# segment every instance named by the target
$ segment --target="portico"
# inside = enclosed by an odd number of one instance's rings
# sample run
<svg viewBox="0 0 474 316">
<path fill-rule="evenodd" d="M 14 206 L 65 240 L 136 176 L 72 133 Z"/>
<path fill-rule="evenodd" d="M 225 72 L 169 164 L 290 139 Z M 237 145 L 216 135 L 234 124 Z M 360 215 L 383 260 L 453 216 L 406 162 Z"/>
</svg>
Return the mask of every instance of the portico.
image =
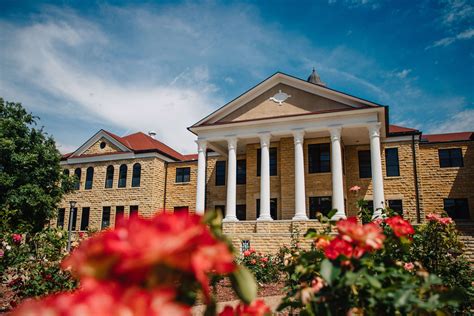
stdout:
<svg viewBox="0 0 474 316">
<path fill-rule="evenodd" d="M 385 107 L 329 89 L 322 85 L 304 81 L 278 73 L 194 125 L 189 129 L 198 136 L 198 165 L 196 199 L 196 213 L 205 212 L 206 174 L 206 150 L 211 149 L 227 159 L 225 222 L 239 221 L 236 215 L 237 187 L 237 155 L 248 156 L 248 148 L 259 147 L 259 175 L 247 174 L 247 179 L 252 178 L 259 182 L 258 191 L 247 191 L 247 200 L 259 199 L 259 214 L 256 221 L 272 221 L 271 210 L 271 201 L 275 194 L 272 190 L 272 181 L 277 181 L 270 173 L 271 166 L 270 149 L 275 143 L 291 138 L 293 143 L 292 154 L 285 153 L 285 157 L 291 157 L 291 161 L 281 161 L 279 168 L 293 169 L 278 175 L 278 181 L 290 185 L 293 192 L 277 192 L 282 200 L 292 199 L 291 205 L 285 205 L 285 209 L 292 208 L 291 220 L 308 220 L 307 192 L 310 185 L 318 191 L 308 174 L 307 167 L 311 158 L 305 155 L 305 144 L 309 141 L 328 140 L 330 148 L 330 170 L 325 171 L 330 174 L 331 190 L 330 194 L 332 206 L 338 212 L 332 217 L 335 220 L 347 217 L 345 202 L 347 192 L 344 174 L 344 145 L 370 145 L 371 168 L 373 189 L 374 217 L 380 216 L 380 209 L 384 204 L 384 192 L 380 141 L 385 135 Z"/>
</svg>

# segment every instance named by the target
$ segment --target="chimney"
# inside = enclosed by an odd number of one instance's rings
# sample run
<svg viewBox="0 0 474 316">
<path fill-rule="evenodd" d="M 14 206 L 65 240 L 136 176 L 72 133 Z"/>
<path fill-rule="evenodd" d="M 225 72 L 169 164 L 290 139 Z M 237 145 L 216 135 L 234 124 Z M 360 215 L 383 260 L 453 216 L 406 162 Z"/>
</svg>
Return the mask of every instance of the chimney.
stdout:
<svg viewBox="0 0 474 316">
<path fill-rule="evenodd" d="M 156 134 L 158 134 L 154 131 L 149 131 L 148 134 L 151 138 L 156 139 Z"/>
</svg>

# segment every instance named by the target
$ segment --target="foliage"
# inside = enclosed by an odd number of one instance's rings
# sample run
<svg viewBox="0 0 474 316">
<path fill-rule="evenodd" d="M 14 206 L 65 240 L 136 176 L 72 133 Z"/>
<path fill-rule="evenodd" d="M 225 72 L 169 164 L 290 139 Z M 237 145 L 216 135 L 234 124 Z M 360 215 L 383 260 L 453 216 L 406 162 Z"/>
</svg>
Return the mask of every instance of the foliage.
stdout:
<svg viewBox="0 0 474 316">
<path fill-rule="evenodd" d="M 245 266 L 248 270 L 252 272 L 256 279 L 260 283 L 269 283 L 277 281 L 280 277 L 280 273 L 278 267 L 278 261 L 276 256 L 261 254 L 252 249 L 250 249 L 245 251 L 239 261 L 241 265 Z"/>
<path fill-rule="evenodd" d="M 278 309 L 295 309 L 302 315 L 338 315 L 350 313 L 362 313 L 366 315 L 427 314 L 435 312 L 439 314 L 448 314 L 453 307 L 457 307 L 466 297 L 464 292 L 458 288 L 444 286 L 442 279 L 426 270 L 421 264 L 401 261 L 391 258 L 386 245 L 391 244 L 390 252 L 395 249 L 400 256 L 411 248 L 405 246 L 410 243 L 414 231 L 410 224 L 396 216 L 363 225 L 358 223 L 355 218 L 340 221 L 336 223 L 337 235 L 327 235 L 328 227 L 323 235 L 309 230 L 307 236 L 315 241 L 311 250 L 301 252 L 287 259 L 285 269 L 288 275 L 287 288 L 289 292 Z"/>
<path fill-rule="evenodd" d="M 465 308 L 469 308 L 469 303 L 474 302 L 474 289 L 472 285 L 474 278 L 474 274 L 470 264 L 463 255 L 463 245 L 459 240 L 459 236 L 454 224 L 449 217 L 442 217 L 431 214 L 427 216 L 427 223 L 418 227 L 417 232 L 414 236 L 409 259 L 412 262 L 418 262 L 429 271 L 435 274 L 441 278 L 444 285 L 451 287 L 459 287 L 469 294 L 470 298 Z"/>
<path fill-rule="evenodd" d="M 63 194 L 72 188 L 72 180 L 63 175 L 59 164 L 61 156 L 55 145 L 54 140 L 45 133 L 42 128 L 35 128 L 38 119 L 25 110 L 20 103 L 7 102 L 0 98 L 0 202 L 1 232 L 10 231 L 28 231 L 39 232 L 49 220 L 55 216 L 56 207 Z"/>
<path fill-rule="evenodd" d="M 8 285 L 16 294 L 18 299 L 29 297 L 37 296 L 73 289 L 76 283 L 69 272 L 60 270 L 60 262 L 66 254 L 67 234 L 65 231 L 55 228 L 44 228 L 46 229 L 32 235 L 4 233 L 0 236 L 1 241 L 0 258 L 0 274 L 2 277 L 2 282 Z"/>
<path fill-rule="evenodd" d="M 216 276 L 228 276 L 231 280 L 235 291 L 243 303 L 233 311 L 227 307 L 221 315 L 266 315 L 270 310 L 261 302 L 253 302 L 256 296 L 256 283 L 251 273 L 246 268 L 236 264 L 231 244 L 222 233 L 219 214 L 208 212 L 204 218 L 193 214 L 176 214 L 164 212 L 149 219 L 134 217 L 122 222 L 114 229 L 103 231 L 82 242 L 62 263 L 63 269 L 71 271 L 80 281 L 79 289 L 70 293 L 62 293 L 47 297 L 40 301 L 27 301 L 14 311 L 12 315 L 78 315 L 190 315 L 192 306 L 196 303 L 199 295 L 207 305 L 206 315 L 216 314 L 216 306 L 209 287 L 210 280 Z"/>
</svg>

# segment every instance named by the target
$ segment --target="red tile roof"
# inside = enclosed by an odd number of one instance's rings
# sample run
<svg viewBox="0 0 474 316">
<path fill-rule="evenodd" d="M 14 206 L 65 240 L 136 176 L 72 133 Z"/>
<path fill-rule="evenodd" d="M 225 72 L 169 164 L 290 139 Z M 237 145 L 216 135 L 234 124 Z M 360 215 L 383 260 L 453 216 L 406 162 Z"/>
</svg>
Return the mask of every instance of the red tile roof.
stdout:
<svg viewBox="0 0 474 316">
<path fill-rule="evenodd" d="M 172 148 L 161 142 L 141 132 L 136 133 L 121 137 L 114 134 L 108 131 L 102 130 L 107 134 L 123 145 L 131 150 L 136 153 L 145 152 L 158 152 L 166 156 L 178 161 L 184 161 L 197 160 L 197 154 L 192 154 L 184 155 L 178 152 Z M 74 153 L 67 153 L 62 156 L 62 159 L 66 159 L 72 156 Z M 95 154 L 93 155 L 79 155 L 81 157 L 101 156 L 105 154 Z M 109 154 L 120 154 L 118 153 L 106 153 Z"/>
<path fill-rule="evenodd" d="M 416 132 L 420 132 L 416 129 L 414 129 L 400 126 L 396 125 L 389 125 L 389 132 L 390 134 L 395 133 L 401 133 Z"/>
<path fill-rule="evenodd" d="M 463 141 L 467 141 L 474 140 L 474 132 L 461 132 L 457 133 L 435 134 L 424 135 L 422 136 L 422 140 L 426 142 L 433 143 L 442 142 Z"/>
<path fill-rule="evenodd" d="M 159 141 L 141 132 L 140 132 L 122 137 L 122 143 L 134 151 L 138 152 L 159 151 L 161 153 L 177 160 L 184 160 L 184 156 L 170 147 Z"/>
</svg>

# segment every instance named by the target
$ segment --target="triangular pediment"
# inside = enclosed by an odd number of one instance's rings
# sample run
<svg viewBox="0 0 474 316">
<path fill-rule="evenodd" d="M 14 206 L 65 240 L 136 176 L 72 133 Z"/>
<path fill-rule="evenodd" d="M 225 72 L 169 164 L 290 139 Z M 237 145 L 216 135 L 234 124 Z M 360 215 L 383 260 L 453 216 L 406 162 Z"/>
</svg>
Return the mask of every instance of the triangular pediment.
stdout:
<svg viewBox="0 0 474 316">
<path fill-rule="evenodd" d="M 307 92 L 302 90 L 285 84 L 280 83 L 269 89 L 249 102 L 217 121 L 217 123 L 234 122 L 286 116 L 300 115 L 305 114 L 352 109 L 349 105 L 338 102 L 331 99 Z M 284 102 L 278 102 L 285 98 Z M 282 95 L 281 99 L 277 98 Z"/>
<path fill-rule="evenodd" d="M 378 107 L 381 105 L 334 90 L 322 85 L 310 83 L 306 81 L 281 73 L 277 73 L 262 82 L 192 126 L 191 130 L 195 127 L 208 125 L 250 121 L 300 115 L 333 112 L 372 107 Z"/>
<path fill-rule="evenodd" d="M 125 145 L 120 139 L 119 137 L 112 134 L 103 130 L 101 130 L 92 137 L 85 143 L 74 152 L 71 156 L 77 157 L 80 156 L 86 156 L 103 155 L 119 153 L 131 152 L 132 150 Z"/>
</svg>

